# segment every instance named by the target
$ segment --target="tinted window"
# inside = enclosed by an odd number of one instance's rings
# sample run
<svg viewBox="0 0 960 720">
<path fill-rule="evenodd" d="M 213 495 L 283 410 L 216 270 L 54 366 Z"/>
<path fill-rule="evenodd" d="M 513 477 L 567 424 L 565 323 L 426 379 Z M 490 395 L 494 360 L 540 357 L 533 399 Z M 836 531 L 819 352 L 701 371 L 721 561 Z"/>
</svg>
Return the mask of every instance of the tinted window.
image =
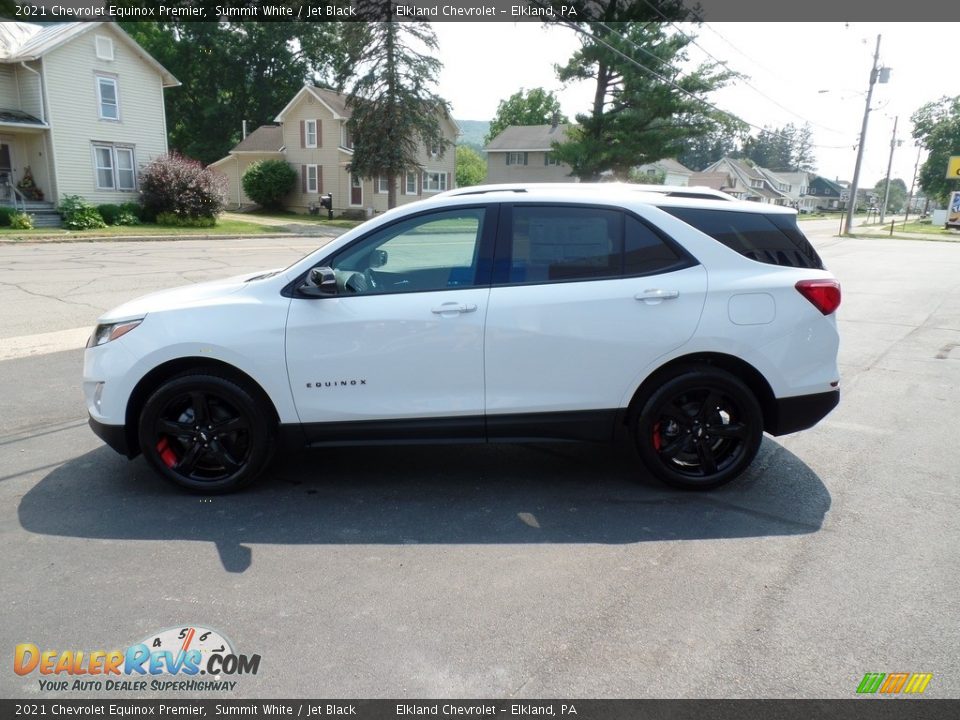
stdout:
<svg viewBox="0 0 960 720">
<path fill-rule="evenodd" d="M 675 270 L 690 265 L 693 261 L 655 229 L 635 217 L 607 208 L 517 205 L 512 210 L 512 228 L 508 240 L 510 247 L 510 267 L 498 272 L 498 282 L 535 284 L 569 280 L 589 280 L 653 274 Z"/>
<path fill-rule="evenodd" d="M 613 277 L 620 273 L 622 240 L 622 213 L 599 208 L 571 208 L 552 206 L 514 206 L 513 213 L 511 248 L 512 261 L 509 277 L 511 283 L 537 283 L 562 280 Z"/>
<path fill-rule="evenodd" d="M 670 246 L 651 228 L 636 218 L 629 216 L 625 216 L 624 237 L 624 275 L 641 275 L 662 272 L 681 263 L 683 259 L 678 252 Z"/>
<path fill-rule="evenodd" d="M 816 252 L 797 227 L 792 216 L 678 207 L 662 207 L 661 209 L 706 234 L 749 259 L 768 264 L 794 267 L 822 269 L 822 262 Z"/>
<path fill-rule="evenodd" d="M 472 208 L 434 213 L 415 217 L 374 232 L 346 249 L 335 257 L 332 263 L 341 291 L 346 293 L 363 294 L 429 291 L 475 285 L 478 250 L 483 226 L 484 208 Z"/>
</svg>

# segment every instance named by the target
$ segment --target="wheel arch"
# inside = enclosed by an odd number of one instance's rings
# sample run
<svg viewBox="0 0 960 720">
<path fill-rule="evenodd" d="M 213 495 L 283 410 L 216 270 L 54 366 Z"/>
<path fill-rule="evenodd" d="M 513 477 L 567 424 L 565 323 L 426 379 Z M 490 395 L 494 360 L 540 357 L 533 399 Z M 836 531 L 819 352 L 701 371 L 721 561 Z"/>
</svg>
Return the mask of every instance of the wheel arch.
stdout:
<svg viewBox="0 0 960 720">
<path fill-rule="evenodd" d="M 752 365 L 741 358 L 729 354 L 712 352 L 698 352 L 672 359 L 648 375 L 634 393 L 622 418 L 624 425 L 628 422 L 632 412 L 641 407 L 646 400 L 656 389 L 664 376 L 673 374 L 683 366 L 708 365 L 721 369 L 737 377 L 751 390 L 760 406 L 763 414 L 764 429 L 776 424 L 777 416 L 777 409 L 775 396 L 771 386 L 762 373 Z"/>
<path fill-rule="evenodd" d="M 255 396 L 272 415 L 274 422 L 279 422 L 279 414 L 275 405 L 262 386 L 247 373 L 224 361 L 205 357 L 181 357 L 164 362 L 152 369 L 140 379 L 129 396 L 125 414 L 125 431 L 129 456 L 133 457 L 140 452 L 138 433 L 139 416 L 146 401 L 155 390 L 167 380 L 173 377 L 190 371 L 209 372 L 225 377 L 241 385 Z"/>
</svg>

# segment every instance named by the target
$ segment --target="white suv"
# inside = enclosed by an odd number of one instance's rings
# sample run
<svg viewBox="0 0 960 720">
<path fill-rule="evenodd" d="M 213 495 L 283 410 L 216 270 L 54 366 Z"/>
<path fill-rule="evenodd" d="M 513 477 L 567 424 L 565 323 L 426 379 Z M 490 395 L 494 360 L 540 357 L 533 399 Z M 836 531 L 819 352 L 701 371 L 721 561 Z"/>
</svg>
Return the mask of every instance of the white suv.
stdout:
<svg viewBox="0 0 960 720">
<path fill-rule="evenodd" d="M 727 199 L 706 193 L 663 193 L 620 185 L 466 187 L 390 211 L 354 229 L 287 268 L 160 292 L 127 303 L 102 316 L 85 352 L 83 385 L 92 429 L 111 446 L 132 458 L 141 451 L 162 476 L 188 489 L 209 493 L 234 490 L 258 477 L 279 445 L 317 446 L 449 441 L 613 441 L 631 437 L 646 471 L 676 488 L 713 488 L 738 476 L 755 457 L 764 431 L 777 435 L 811 427 L 839 403 L 838 336 L 834 312 L 840 303 L 840 287 L 797 227 L 794 210 Z"/>
</svg>

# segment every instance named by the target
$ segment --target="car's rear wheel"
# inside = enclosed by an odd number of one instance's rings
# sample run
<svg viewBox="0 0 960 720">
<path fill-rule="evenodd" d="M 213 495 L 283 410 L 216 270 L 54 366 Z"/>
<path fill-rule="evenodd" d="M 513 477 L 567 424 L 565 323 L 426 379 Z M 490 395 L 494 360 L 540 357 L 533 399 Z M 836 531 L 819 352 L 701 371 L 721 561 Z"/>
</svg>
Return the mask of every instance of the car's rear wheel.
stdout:
<svg viewBox="0 0 960 720">
<path fill-rule="evenodd" d="M 759 403 L 748 387 L 735 376 L 721 369 L 699 365 L 680 368 L 673 374 L 657 378 L 659 387 L 648 396 L 635 411 L 631 425 L 637 448 L 644 464 L 651 473 L 666 484 L 682 489 L 712 489 L 731 481 L 743 472 L 756 456 L 762 439 L 763 417 Z"/>
<path fill-rule="evenodd" d="M 213 494 L 229 492 L 248 485 L 264 470 L 272 455 L 275 425 L 270 421 L 271 415 L 248 389 L 229 378 L 206 373 L 186 373 L 168 380 L 149 397 L 140 415 L 139 428 L 140 447 L 146 459 L 164 478 L 192 491 Z"/>
</svg>

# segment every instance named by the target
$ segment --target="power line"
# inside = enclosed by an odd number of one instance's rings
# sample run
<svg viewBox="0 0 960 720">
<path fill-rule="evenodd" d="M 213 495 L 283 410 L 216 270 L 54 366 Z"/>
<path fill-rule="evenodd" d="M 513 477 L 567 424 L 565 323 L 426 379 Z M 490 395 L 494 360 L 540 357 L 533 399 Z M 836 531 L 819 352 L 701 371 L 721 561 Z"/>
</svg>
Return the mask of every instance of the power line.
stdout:
<svg viewBox="0 0 960 720">
<path fill-rule="evenodd" d="M 839 135 L 845 134 L 845 132 L 820 124 L 805 117 L 766 94 L 749 81 L 746 76 L 741 75 L 741 82 L 759 95 L 791 115 L 809 124 Z M 718 58 L 697 42 L 696 38 L 687 34 L 655 5 L 648 0 L 641 0 L 668 23 L 680 34 L 714 61 L 734 72 L 728 61 L 722 60 Z"/>
<path fill-rule="evenodd" d="M 575 23 L 568 21 L 561 23 L 603 45 L 640 69 L 684 94 L 695 101 L 707 106 L 716 111 L 726 115 L 750 127 L 760 131 L 766 131 L 769 127 L 763 127 L 750 122 L 739 116 L 691 93 L 674 82 L 627 55 L 598 36 L 590 34 L 581 28 Z M 604 23 L 597 23 L 610 33 L 627 42 L 635 48 L 651 56 L 659 62 L 680 74 L 679 70 L 623 35 L 616 32 Z M 839 149 L 847 147 L 846 145 L 836 146 L 829 146 L 811 143 L 812 147 L 823 149 Z"/>
</svg>

